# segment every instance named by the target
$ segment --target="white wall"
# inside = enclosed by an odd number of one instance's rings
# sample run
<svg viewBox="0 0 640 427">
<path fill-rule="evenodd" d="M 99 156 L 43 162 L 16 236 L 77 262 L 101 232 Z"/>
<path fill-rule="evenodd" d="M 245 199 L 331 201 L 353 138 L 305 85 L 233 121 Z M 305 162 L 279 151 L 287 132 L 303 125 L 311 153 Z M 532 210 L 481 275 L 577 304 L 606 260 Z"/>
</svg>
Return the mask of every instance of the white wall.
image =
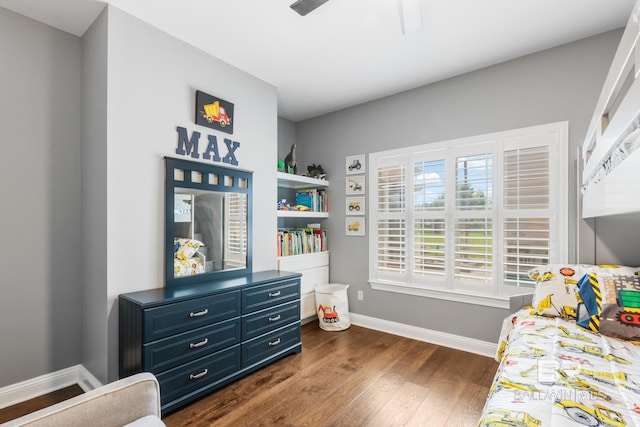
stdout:
<svg viewBox="0 0 640 427">
<path fill-rule="evenodd" d="M 200 90 L 236 104 L 233 140 L 241 143 L 235 153 L 240 168 L 254 171 L 254 187 L 253 270 L 257 271 L 276 268 L 273 231 L 277 225 L 274 204 L 276 197 L 275 176 L 277 157 L 277 94 L 275 88 L 160 31 L 109 5 L 106 29 L 107 50 L 106 149 L 102 167 L 106 164 L 106 224 L 99 224 L 96 237 L 100 239 L 105 237 L 100 229 L 106 225 L 106 238 L 98 244 L 106 248 L 106 276 L 87 277 L 90 289 L 99 290 L 92 298 L 99 305 L 104 302 L 104 312 L 98 314 L 108 320 L 106 337 L 100 324 L 88 332 L 107 344 L 108 352 L 100 362 L 93 364 L 92 372 L 101 380 L 117 378 L 118 346 L 117 296 L 122 293 L 164 286 L 163 269 L 164 251 L 164 156 L 185 158 L 174 153 L 177 147 L 177 126 L 202 132 L 202 144 L 206 144 L 206 134 L 216 134 L 221 145 L 221 156 L 227 152 L 222 140 L 229 134 L 194 125 L 195 91 Z M 96 182 L 99 195 L 104 184 Z M 106 148 L 98 144 L 94 150 L 101 151 Z"/>
<path fill-rule="evenodd" d="M 0 310 L 0 387 L 74 365 L 80 362 L 81 295 L 80 291 L 82 266 L 80 185 L 81 109 L 81 44 L 78 38 L 4 9 L 0 7 L 0 56 L 2 62 L 0 84 L 0 127 L 2 135 L 0 145 L 0 233 L 2 240 L 0 247 L 1 290 Z"/>
</svg>

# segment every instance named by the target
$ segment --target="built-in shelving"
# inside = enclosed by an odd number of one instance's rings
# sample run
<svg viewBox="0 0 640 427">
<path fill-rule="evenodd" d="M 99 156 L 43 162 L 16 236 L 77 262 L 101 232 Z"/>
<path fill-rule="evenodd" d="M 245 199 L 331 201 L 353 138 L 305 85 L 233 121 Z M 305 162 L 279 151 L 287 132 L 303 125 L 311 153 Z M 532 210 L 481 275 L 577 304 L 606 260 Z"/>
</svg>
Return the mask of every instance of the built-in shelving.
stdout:
<svg viewBox="0 0 640 427">
<path fill-rule="evenodd" d="M 302 274 L 301 283 L 301 311 L 300 316 L 303 322 L 312 320 L 316 318 L 315 294 L 316 286 L 329 283 L 329 253 L 326 249 L 324 251 L 277 257 L 279 270 L 298 272 Z M 277 172 L 278 198 L 294 199 L 294 195 L 298 190 L 315 189 L 323 189 L 329 187 L 329 181 L 299 175 Z M 279 226 L 284 228 L 288 226 L 305 227 L 310 222 L 318 222 L 329 217 L 329 212 L 285 210 L 277 210 Z"/>
<path fill-rule="evenodd" d="M 278 187 L 283 189 L 298 190 L 314 188 L 325 188 L 329 186 L 329 181 L 309 177 L 300 175 L 278 172 L 277 175 Z M 329 212 L 309 211 L 283 210 L 278 210 L 276 215 L 280 218 L 300 218 L 317 219 L 328 218 Z"/>
</svg>

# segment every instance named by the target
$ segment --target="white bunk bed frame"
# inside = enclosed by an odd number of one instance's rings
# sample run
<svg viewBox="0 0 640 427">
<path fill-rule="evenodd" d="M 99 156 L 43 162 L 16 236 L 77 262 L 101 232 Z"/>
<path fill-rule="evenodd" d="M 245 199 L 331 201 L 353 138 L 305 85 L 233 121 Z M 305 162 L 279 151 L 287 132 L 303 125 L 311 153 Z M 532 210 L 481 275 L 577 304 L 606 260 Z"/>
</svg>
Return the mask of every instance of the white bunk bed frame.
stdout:
<svg viewBox="0 0 640 427">
<path fill-rule="evenodd" d="M 582 147 L 582 217 L 587 218 L 635 212 L 640 212 L 640 27 L 640 0 L 635 4 L 606 79 Z"/>
</svg>

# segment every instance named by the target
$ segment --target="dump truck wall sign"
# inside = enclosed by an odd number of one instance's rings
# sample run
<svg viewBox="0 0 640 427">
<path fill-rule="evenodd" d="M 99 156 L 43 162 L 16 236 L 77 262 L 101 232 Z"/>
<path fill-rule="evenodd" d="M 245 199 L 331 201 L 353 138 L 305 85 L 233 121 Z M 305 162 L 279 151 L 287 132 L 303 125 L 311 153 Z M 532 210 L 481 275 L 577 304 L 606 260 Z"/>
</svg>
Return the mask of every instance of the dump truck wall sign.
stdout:
<svg viewBox="0 0 640 427">
<path fill-rule="evenodd" d="M 221 131 L 226 133 L 233 134 L 234 116 L 234 104 L 200 91 L 196 91 L 195 122 L 198 125 L 204 126 Z"/>
<path fill-rule="evenodd" d="M 222 162 L 237 166 L 238 162 L 235 152 L 240 147 L 240 143 L 226 138 L 223 141 L 226 148 L 226 155 L 221 158 L 218 141 L 216 135 L 208 135 L 206 141 L 206 148 L 202 153 L 202 158 L 208 160 L 215 162 Z M 199 159 L 201 154 L 199 149 L 200 145 L 201 136 L 200 132 L 193 131 L 190 137 L 186 128 L 178 126 L 177 129 L 178 136 L 177 147 L 175 151 L 177 155 L 189 156 L 195 159 Z M 204 143 L 201 145 L 204 147 Z"/>
</svg>

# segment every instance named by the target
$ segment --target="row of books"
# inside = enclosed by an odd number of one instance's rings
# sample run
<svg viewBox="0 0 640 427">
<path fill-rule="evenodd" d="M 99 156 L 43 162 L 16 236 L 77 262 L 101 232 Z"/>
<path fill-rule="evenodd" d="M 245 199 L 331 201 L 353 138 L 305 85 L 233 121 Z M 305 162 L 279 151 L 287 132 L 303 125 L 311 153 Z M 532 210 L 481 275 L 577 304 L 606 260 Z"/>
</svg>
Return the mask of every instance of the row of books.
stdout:
<svg viewBox="0 0 640 427">
<path fill-rule="evenodd" d="M 308 190 L 301 190 L 296 193 L 296 205 L 300 205 L 308 207 L 310 211 L 317 212 L 329 212 L 327 191 L 324 189 L 310 189 Z"/>
<path fill-rule="evenodd" d="M 322 252 L 328 250 L 327 245 L 327 235 L 326 230 L 322 230 L 318 228 L 300 228 L 298 229 L 279 229 L 277 235 L 277 248 L 278 256 L 286 256 Z"/>
</svg>

